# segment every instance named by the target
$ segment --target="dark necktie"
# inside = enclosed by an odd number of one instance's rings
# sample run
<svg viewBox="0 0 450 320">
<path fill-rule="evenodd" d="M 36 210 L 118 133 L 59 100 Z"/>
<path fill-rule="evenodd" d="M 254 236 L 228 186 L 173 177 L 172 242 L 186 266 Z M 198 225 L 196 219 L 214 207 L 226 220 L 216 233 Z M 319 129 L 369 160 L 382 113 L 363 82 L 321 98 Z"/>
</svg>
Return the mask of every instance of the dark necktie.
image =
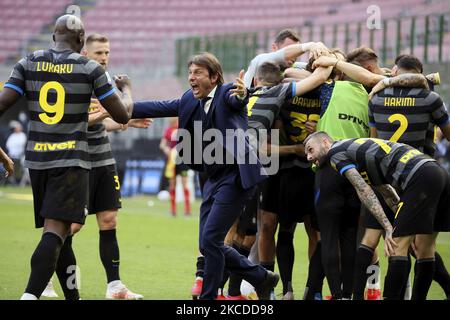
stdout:
<svg viewBox="0 0 450 320">
<path fill-rule="evenodd" d="M 200 100 L 200 105 L 205 112 L 206 114 L 205 107 L 206 103 L 212 98 L 210 97 L 206 97 Z"/>
</svg>

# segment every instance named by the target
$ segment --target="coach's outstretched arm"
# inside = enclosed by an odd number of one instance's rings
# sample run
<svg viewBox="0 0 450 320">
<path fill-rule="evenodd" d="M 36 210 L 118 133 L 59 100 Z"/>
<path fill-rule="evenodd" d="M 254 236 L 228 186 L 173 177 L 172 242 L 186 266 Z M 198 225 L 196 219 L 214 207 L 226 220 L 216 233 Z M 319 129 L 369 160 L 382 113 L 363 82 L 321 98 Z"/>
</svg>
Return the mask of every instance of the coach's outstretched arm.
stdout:
<svg viewBox="0 0 450 320">
<path fill-rule="evenodd" d="M 349 168 L 344 174 L 356 190 L 361 201 L 383 227 L 386 233 L 385 238 L 385 252 L 387 256 L 393 255 L 397 246 L 396 242 L 392 239 L 393 230 L 392 226 L 387 217 L 379 201 L 371 187 L 367 184 L 359 173 L 355 168 Z"/>
<path fill-rule="evenodd" d="M 178 117 L 178 112 L 180 105 L 180 99 L 174 99 L 176 100 L 154 101 L 149 100 L 147 101 L 143 101 L 135 102 L 132 117 L 133 119 L 150 118 Z"/>
</svg>

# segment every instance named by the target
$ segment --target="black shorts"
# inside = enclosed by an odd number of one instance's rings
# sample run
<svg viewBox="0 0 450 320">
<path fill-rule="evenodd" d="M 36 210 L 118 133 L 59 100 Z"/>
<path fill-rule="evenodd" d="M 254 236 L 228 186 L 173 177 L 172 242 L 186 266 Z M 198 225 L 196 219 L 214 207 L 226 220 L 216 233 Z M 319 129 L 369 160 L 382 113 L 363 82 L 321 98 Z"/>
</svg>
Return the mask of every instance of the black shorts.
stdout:
<svg viewBox="0 0 450 320">
<path fill-rule="evenodd" d="M 346 177 L 342 176 L 327 164 L 316 172 L 315 191 L 314 199 L 318 224 L 320 230 L 326 232 L 330 226 L 334 227 L 337 223 L 341 229 L 352 228 L 357 228 L 359 224 L 359 220 L 361 208 L 361 203 L 355 189 Z"/>
<path fill-rule="evenodd" d="M 115 210 L 121 208 L 121 202 L 120 183 L 115 165 L 110 165 L 106 166 L 98 167 L 90 169 L 89 182 L 89 188 L 90 192 L 89 197 L 89 214 L 96 214 L 96 213 L 108 210 Z"/>
<path fill-rule="evenodd" d="M 255 193 L 252 198 L 248 200 L 243 209 L 237 226 L 238 233 L 244 234 L 249 236 L 256 235 L 257 231 L 257 213 L 259 206 L 259 201 L 261 192 L 258 187 Z"/>
<path fill-rule="evenodd" d="M 36 229 L 44 226 L 44 219 L 51 219 L 69 222 L 73 223 L 84 224 L 87 213 L 89 182 L 89 170 L 78 167 L 66 167 L 62 168 L 58 168 L 42 170 L 29 170 L 33 194 L 35 222 Z"/>
<path fill-rule="evenodd" d="M 435 162 L 428 162 L 422 166 L 416 171 L 403 192 L 400 197 L 400 204 L 396 214 L 393 226 L 394 230 L 393 237 L 400 237 L 421 234 L 432 234 L 433 232 L 450 231 L 450 178 L 448 173 L 440 166 Z"/>
<path fill-rule="evenodd" d="M 370 212 L 364 205 L 362 205 L 363 227 L 369 229 L 384 230 L 384 228 L 380 225 L 378 221 Z M 380 193 L 375 190 L 374 191 L 375 193 L 380 202 L 387 217 L 390 223 L 393 224 L 394 222 L 394 218 L 395 214 L 385 202 L 383 197 Z"/>
<path fill-rule="evenodd" d="M 261 198 L 260 209 L 265 211 L 270 212 L 277 214 L 279 211 L 279 202 L 280 182 L 279 178 L 280 174 L 278 173 L 274 175 L 270 175 L 269 177 L 259 184 L 259 186 L 261 193 Z"/>
<path fill-rule="evenodd" d="M 292 168 L 280 170 L 280 180 L 279 203 L 279 224 L 299 222 L 304 222 L 303 216 L 307 215 L 314 215 L 314 180 L 315 175 L 311 168 L 306 168 L 294 167 Z"/>
<path fill-rule="evenodd" d="M 187 172 L 189 169 L 189 167 L 187 165 L 183 164 L 179 164 L 175 166 L 175 174 L 176 176 L 181 175 L 179 176 L 185 177 L 187 176 Z"/>
</svg>

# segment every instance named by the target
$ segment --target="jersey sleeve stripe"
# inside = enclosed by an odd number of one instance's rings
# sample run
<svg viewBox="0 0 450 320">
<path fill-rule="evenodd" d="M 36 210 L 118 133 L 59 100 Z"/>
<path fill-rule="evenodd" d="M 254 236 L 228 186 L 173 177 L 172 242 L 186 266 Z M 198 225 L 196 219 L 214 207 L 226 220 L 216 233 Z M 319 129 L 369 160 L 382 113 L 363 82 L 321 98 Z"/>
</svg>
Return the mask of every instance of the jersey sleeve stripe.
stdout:
<svg viewBox="0 0 450 320">
<path fill-rule="evenodd" d="M 115 90 L 115 88 L 112 88 L 112 89 L 99 97 L 96 98 L 100 101 L 113 94 L 114 94 Z"/>
<path fill-rule="evenodd" d="M 16 91 L 21 95 L 25 94 L 24 93 L 23 89 L 22 89 L 19 87 L 15 85 L 8 83 L 7 82 L 4 86 L 4 88 L 8 88 L 12 89 Z"/>
<path fill-rule="evenodd" d="M 437 123 L 438 126 L 441 127 L 449 123 L 450 122 L 450 118 L 448 118 L 442 121 L 440 122 L 442 123 Z"/>
<path fill-rule="evenodd" d="M 296 82 L 292 82 L 292 97 L 295 97 L 296 95 L 296 84 L 297 86 Z"/>
<path fill-rule="evenodd" d="M 344 167 L 339 171 L 342 176 L 346 171 L 347 171 L 352 168 L 356 168 L 357 167 L 353 164 L 348 164 L 350 165 L 347 165 Z"/>
</svg>

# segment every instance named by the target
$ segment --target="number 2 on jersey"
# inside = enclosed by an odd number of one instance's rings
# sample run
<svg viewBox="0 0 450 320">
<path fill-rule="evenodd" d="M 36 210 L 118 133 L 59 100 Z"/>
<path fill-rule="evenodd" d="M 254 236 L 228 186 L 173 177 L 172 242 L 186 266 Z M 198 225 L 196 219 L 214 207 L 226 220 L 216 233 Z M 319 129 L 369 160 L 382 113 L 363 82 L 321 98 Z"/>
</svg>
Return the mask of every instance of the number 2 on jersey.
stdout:
<svg viewBox="0 0 450 320">
<path fill-rule="evenodd" d="M 388 119 L 390 123 L 392 123 L 396 121 L 399 121 L 400 125 L 399 127 L 392 136 L 389 140 L 389 141 L 393 142 L 397 142 L 401 137 L 407 129 L 408 125 L 408 119 L 402 114 L 397 114 L 399 113 L 391 115 Z"/>
<path fill-rule="evenodd" d="M 61 121 L 63 117 L 64 113 L 65 97 L 65 91 L 63 86 L 59 83 L 55 81 L 51 81 L 44 84 L 40 90 L 39 99 L 39 104 L 41 108 L 46 112 L 44 113 L 40 113 L 39 116 L 40 120 L 46 124 L 51 125 L 55 124 Z M 56 101 L 52 106 L 48 102 L 48 94 L 49 90 L 56 90 Z M 54 115 L 52 116 L 47 115 L 47 113 L 54 113 Z"/>
</svg>

